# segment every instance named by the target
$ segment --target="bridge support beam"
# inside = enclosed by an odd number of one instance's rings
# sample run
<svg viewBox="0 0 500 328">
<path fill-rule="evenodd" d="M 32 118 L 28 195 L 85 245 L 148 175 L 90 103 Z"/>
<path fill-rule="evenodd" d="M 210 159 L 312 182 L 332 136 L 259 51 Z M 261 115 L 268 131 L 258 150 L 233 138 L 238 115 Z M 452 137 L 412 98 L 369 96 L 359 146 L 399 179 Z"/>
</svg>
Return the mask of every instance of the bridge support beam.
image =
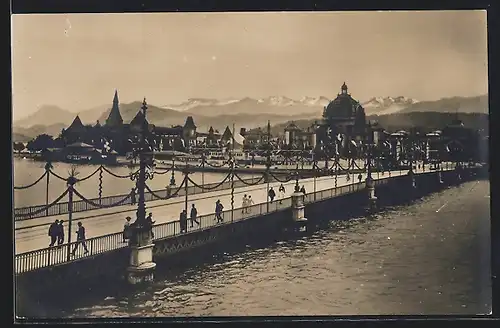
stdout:
<svg viewBox="0 0 500 328">
<path fill-rule="evenodd" d="M 377 198 L 375 194 L 375 191 L 374 182 L 370 175 L 366 179 L 366 188 L 368 192 L 368 210 L 371 212 L 375 211 L 377 207 Z"/>
<path fill-rule="evenodd" d="M 305 207 L 303 203 L 303 199 L 304 195 L 300 192 L 295 191 L 291 196 L 291 200 L 292 204 L 291 206 L 292 214 L 292 218 L 294 222 L 294 226 L 297 230 L 302 231 L 300 230 L 305 231 L 307 228 L 307 218 L 305 218 Z"/>
<path fill-rule="evenodd" d="M 131 248 L 130 259 L 130 264 L 127 270 L 127 280 L 129 283 L 134 285 L 146 282 L 152 282 L 154 278 L 154 271 L 156 267 L 156 263 L 153 262 L 153 249 L 154 245 L 151 238 L 151 231 L 147 230 L 142 231 L 137 231 L 135 235 L 136 239 L 130 247 Z"/>
</svg>

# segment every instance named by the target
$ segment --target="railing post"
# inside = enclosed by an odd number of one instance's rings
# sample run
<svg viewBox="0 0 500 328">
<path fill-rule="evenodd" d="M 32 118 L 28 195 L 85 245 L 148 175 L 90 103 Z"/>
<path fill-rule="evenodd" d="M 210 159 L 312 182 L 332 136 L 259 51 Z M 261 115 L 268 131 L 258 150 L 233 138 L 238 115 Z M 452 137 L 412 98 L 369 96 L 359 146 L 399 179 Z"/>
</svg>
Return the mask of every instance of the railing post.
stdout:
<svg viewBox="0 0 500 328">
<path fill-rule="evenodd" d="M 185 174 L 185 204 L 184 209 L 186 212 L 187 214 L 188 206 L 188 180 L 189 178 L 188 173 L 189 175 L 187 166 L 186 165 Z"/>
<path fill-rule="evenodd" d="M 314 163 L 313 166 L 313 175 L 314 192 L 313 194 L 314 200 L 316 203 L 316 188 L 317 190 L 316 185 L 316 171 Z"/>
<path fill-rule="evenodd" d="M 71 240 L 72 232 L 71 234 L 72 225 L 73 203 L 73 191 L 74 185 L 76 182 L 76 178 L 72 176 L 71 176 L 67 179 L 68 195 L 68 234 L 67 255 L 67 261 L 70 261 L 71 253 Z"/>
<path fill-rule="evenodd" d="M 103 168 L 102 164 L 99 168 L 99 180 L 98 191 L 99 203 L 101 206 L 102 202 L 102 191 L 103 173 Z"/>
<path fill-rule="evenodd" d="M 231 159 L 231 170 L 230 174 L 231 174 L 230 178 L 231 184 L 231 222 L 233 222 L 234 218 L 234 161 L 235 160 Z"/>
<path fill-rule="evenodd" d="M 50 171 L 52 167 L 52 164 L 49 162 L 47 162 L 45 166 L 46 175 L 46 206 L 48 206 L 49 196 L 49 191 L 50 175 Z M 48 216 L 48 207 L 46 210 L 46 216 Z"/>
</svg>

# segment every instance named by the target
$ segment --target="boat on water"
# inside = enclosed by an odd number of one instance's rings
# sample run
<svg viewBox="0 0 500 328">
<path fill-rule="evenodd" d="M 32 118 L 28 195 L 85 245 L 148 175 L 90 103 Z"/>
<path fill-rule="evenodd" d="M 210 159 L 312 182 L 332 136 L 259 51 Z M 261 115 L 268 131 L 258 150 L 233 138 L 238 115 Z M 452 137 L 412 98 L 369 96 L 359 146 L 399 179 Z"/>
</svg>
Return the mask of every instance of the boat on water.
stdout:
<svg viewBox="0 0 500 328">
<path fill-rule="evenodd" d="M 117 165 L 117 152 L 112 150 L 107 150 L 97 149 L 93 146 L 82 142 L 78 142 L 69 145 L 63 148 L 50 148 L 42 153 L 42 159 L 46 161 L 59 162 L 78 164 L 98 164 Z"/>
</svg>

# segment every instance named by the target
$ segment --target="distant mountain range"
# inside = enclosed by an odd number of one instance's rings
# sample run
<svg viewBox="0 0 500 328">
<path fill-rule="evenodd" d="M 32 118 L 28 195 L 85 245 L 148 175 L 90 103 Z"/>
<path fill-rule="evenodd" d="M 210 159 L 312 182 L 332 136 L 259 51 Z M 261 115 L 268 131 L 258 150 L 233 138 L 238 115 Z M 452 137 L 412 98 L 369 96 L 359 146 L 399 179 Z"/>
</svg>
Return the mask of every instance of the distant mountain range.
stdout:
<svg viewBox="0 0 500 328">
<path fill-rule="evenodd" d="M 283 96 L 274 96 L 261 99 L 248 98 L 219 100 L 215 99 L 193 98 L 179 105 L 157 106 L 148 104 L 148 119 L 151 123 L 162 126 L 183 125 L 188 115 L 192 115 L 199 131 L 207 131 L 210 126 L 221 131 L 227 126 L 245 127 L 249 129 L 265 125 L 269 119 L 273 125 L 281 122 L 317 119 L 321 117 L 324 107 L 329 103 L 329 99 L 325 97 L 302 97 L 299 101 Z M 488 113 L 488 99 L 487 95 L 475 97 L 458 97 L 441 99 L 436 101 L 419 101 L 401 96 L 397 97 L 375 97 L 362 103 L 367 115 L 385 115 L 398 113 L 419 112 L 433 112 Z M 61 132 L 62 128 L 69 126 L 77 114 L 68 110 L 52 105 L 44 105 L 33 114 L 20 120 L 14 121 L 13 126 L 14 137 L 19 140 L 32 138 L 41 133 L 46 133 L 56 136 Z M 108 104 L 95 107 L 78 113 L 83 123 L 94 125 L 98 120 L 104 125 L 112 104 Z M 140 101 L 129 103 L 120 103 L 120 111 L 125 123 L 130 122 L 142 106 Z"/>
</svg>

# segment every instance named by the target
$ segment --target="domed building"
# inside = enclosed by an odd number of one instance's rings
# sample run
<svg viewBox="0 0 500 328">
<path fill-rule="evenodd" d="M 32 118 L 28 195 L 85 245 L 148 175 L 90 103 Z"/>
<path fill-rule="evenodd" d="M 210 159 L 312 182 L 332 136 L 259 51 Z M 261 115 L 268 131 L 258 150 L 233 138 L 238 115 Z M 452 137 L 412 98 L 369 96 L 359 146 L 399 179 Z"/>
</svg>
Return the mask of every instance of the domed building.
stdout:
<svg viewBox="0 0 500 328">
<path fill-rule="evenodd" d="M 355 100 L 348 92 L 348 88 L 344 81 L 341 87 L 341 91 L 334 100 L 333 100 L 324 108 L 322 122 L 318 125 L 317 135 L 318 143 L 327 144 L 336 139 L 341 141 L 342 149 L 347 151 L 354 142 L 358 144 L 366 138 L 366 118 L 364 108 L 360 105 L 359 101 Z"/>
</svg>

